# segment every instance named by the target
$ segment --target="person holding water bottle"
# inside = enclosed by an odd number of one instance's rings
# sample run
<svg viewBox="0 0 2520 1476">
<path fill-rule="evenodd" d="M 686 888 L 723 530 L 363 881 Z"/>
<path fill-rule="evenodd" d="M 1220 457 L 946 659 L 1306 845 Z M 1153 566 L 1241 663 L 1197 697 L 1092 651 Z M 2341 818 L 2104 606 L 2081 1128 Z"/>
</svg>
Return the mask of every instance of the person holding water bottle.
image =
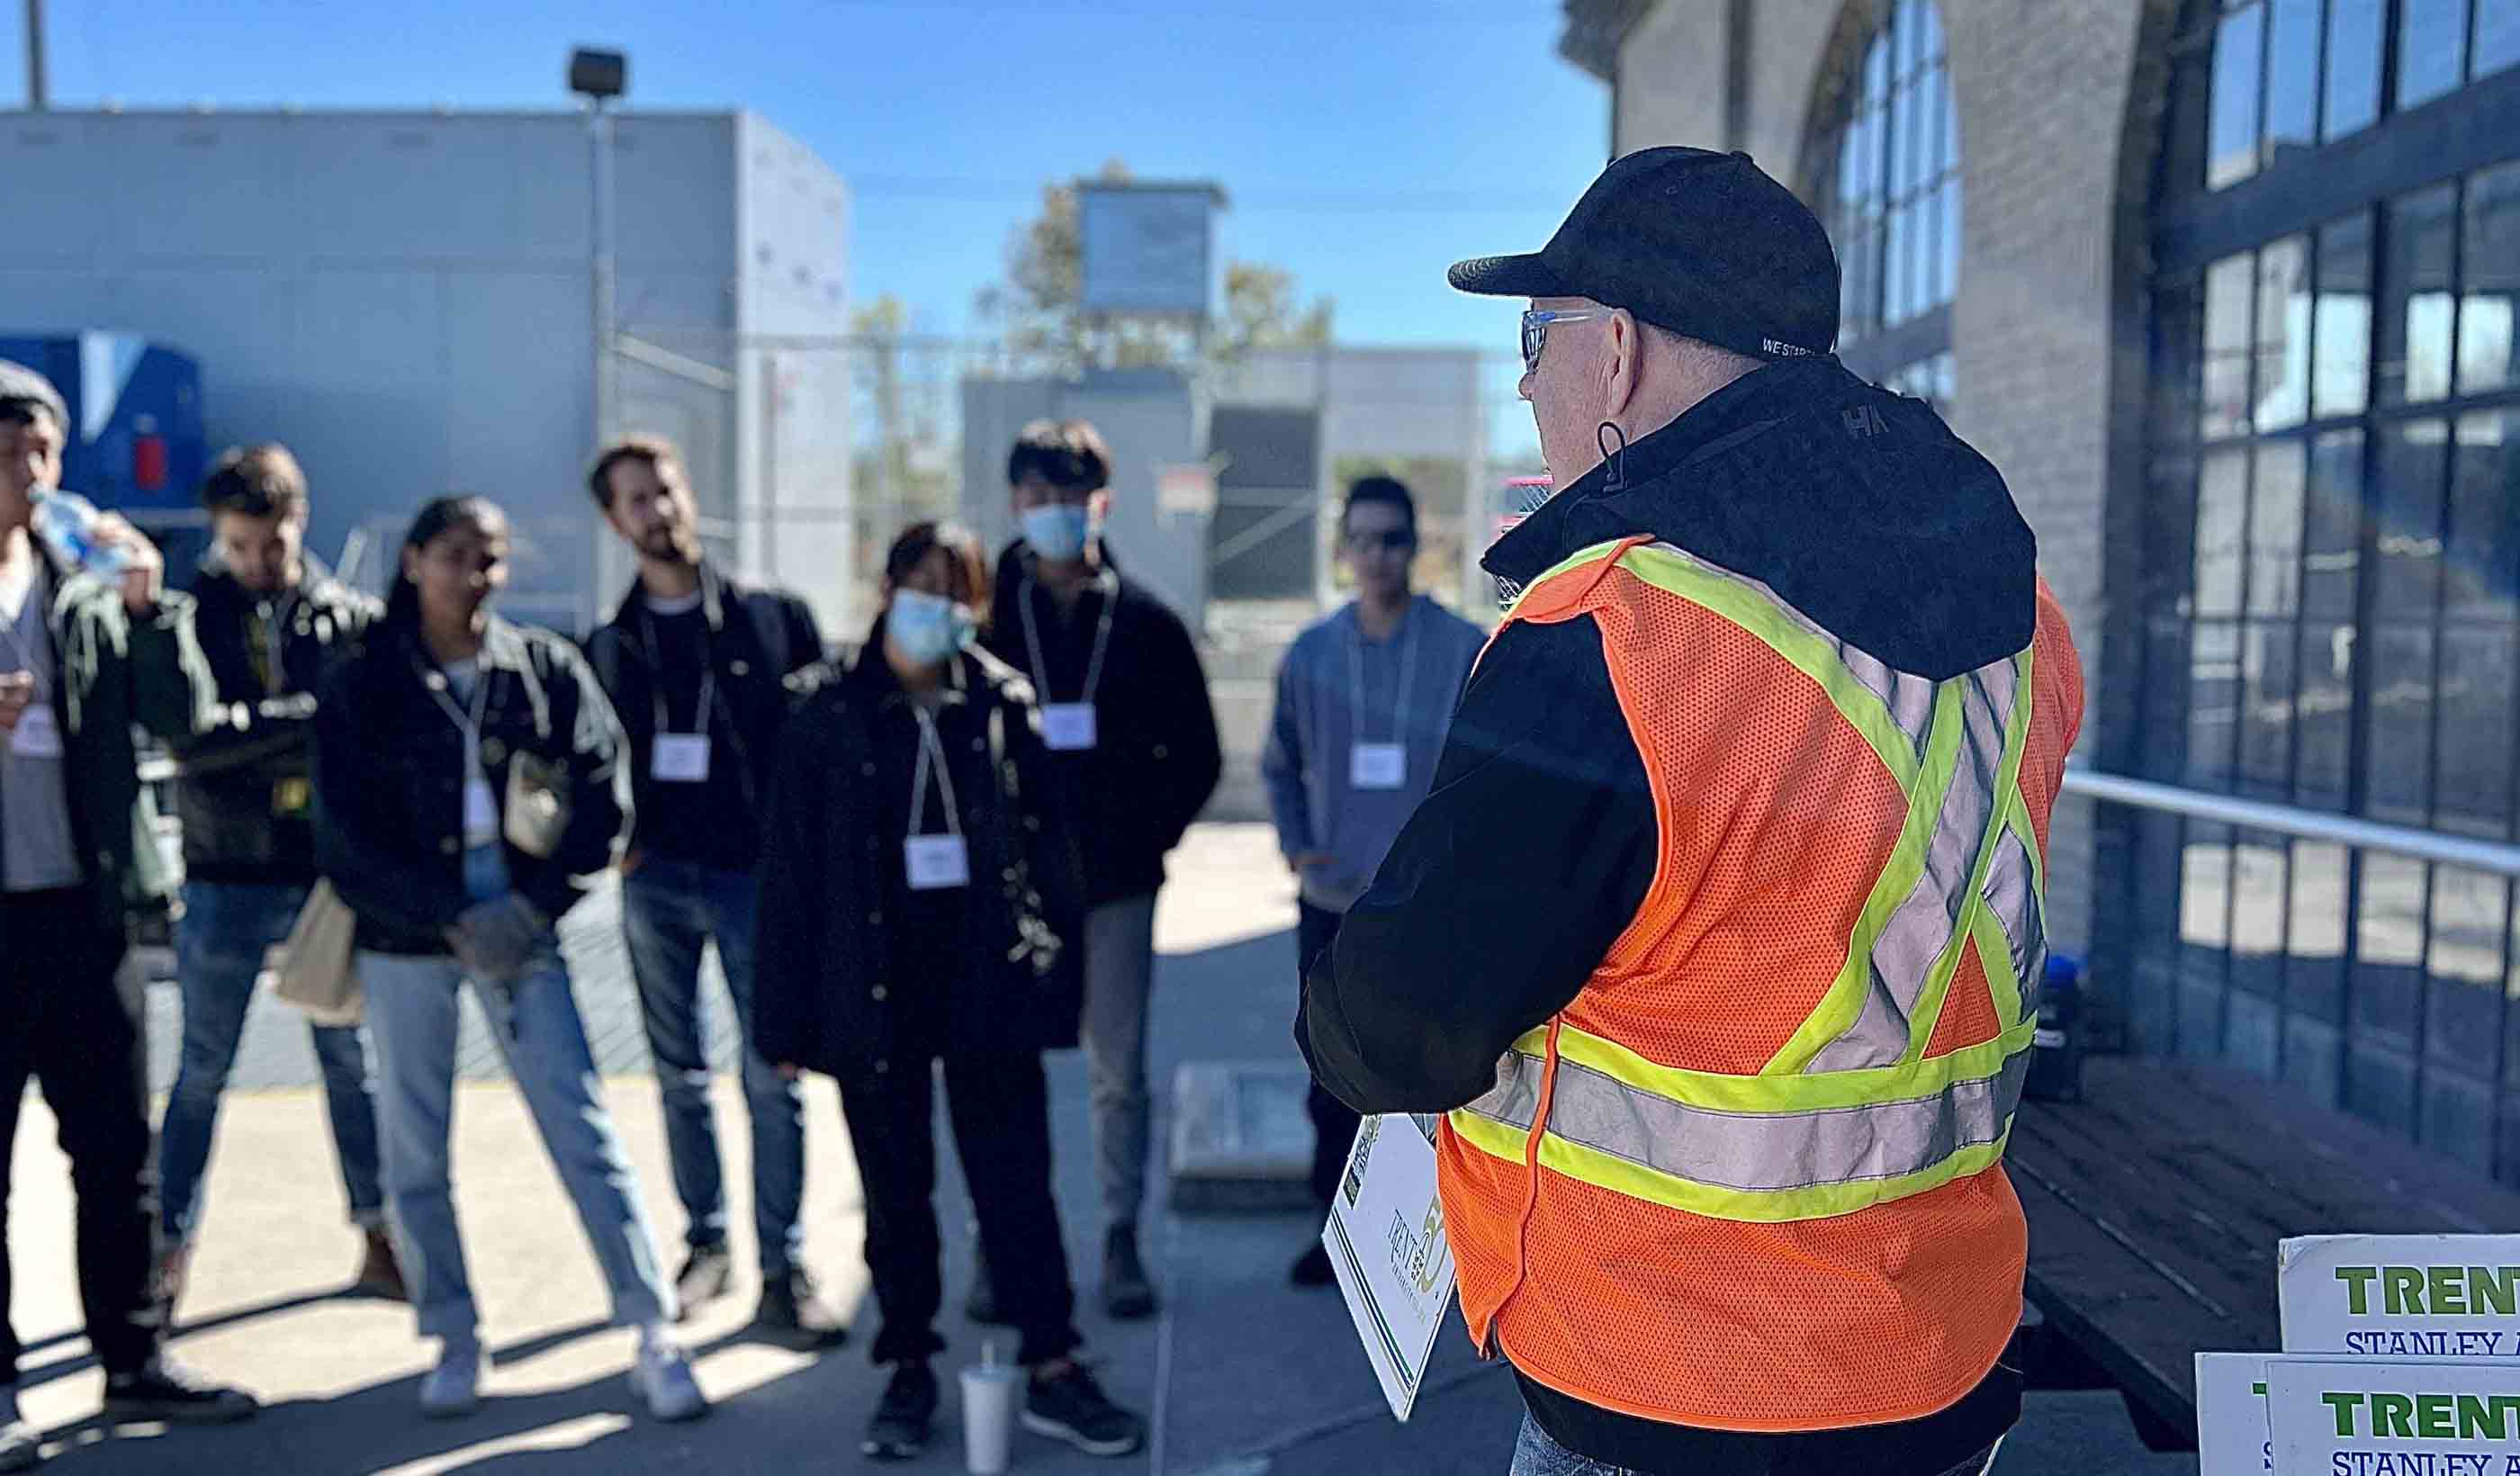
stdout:
<svg viewBox="0 0 2520 1476">
<path fill-rule="evenodd" d="M 1042 1051 L 1075 1044 L 1083 987 L 1075 940 L 1084 906 L 1073 835 L 1050 806 L 1050 763 L 1033 688 L 1012 669 L 974 648 L 990 589 L 975 537 L 925 521 L 900 534 L 885 559 L 885 606 L 852 664 L 817 673 L 781 744 L 763 860 L 753 1045 L 787 1076 L 807 1068 L 836 1079 L 865 1192 L 866 1257 L 882 1320 L 871 1357 L 894 1369 L 862 1449 L 876 1459 L 913 1459 L 930 1439 L 940 1389 L 928 1361 L 944 1347 L 933 1327 L 942 1300 L 930 1069 L 941 1061 L 950 1113 L 1002 1316 L 1019 1330 L 1024 1426 L 1097 1455 L 1124 1455 L 1142 1445 L 1144 1421 L 1112 1404 L 1075 1356 L 1074 1298 L 1051 1179 L 1051 1141 Z"/>
<path fill-rule="evenodd" d="M 577 880 L 612 865 L 629 808 L 621 731 L 584 657 L 563 638 L 498 620 L 488 604 L 506 581 L 510 523 L 498 506 L 478 497 L 447 497 L 423 507 L 407 533 L 384 614 L 327 675 L 315 715 L 318 865 L 357 917 L 356 961 L 379 1058 L 383 1185 L 420 1334 L 439 1340 L 439 1361 L 419 1391 L 425 1415 L 453 1416 L 476 1409 L 484 1354 L 450 1188 L 450 1130 L 461 985 L 468 980 L 576 1209 L 611 1294 L 613 1319 L 640 1334 L 631 1387 L 653 1418 L 670 1421 L 700 1416 L 708 1406 L 671 1330 L 676 1309 L 652 1226 L 606 1106 L 554 926 L 580 897 Z"/>
<path fill-rule="evenodd" d="M 69 419 L 58 390 L 33 371 L 0 360 L 0 1185 L 5 1185 L 26 1084 L 38 1082 L 69 1161 L 76 1215 L 77 1277 L 89 1343 L 105 1373 L 108 1418 L 194 1423 L 239 1420 L 257 1411 L 253 1398 L 193 1376 L 159 1352 L 166 1320 L 152 1292 L 153 1197 L 145 1029 L 140 981 L 123 970 L 133 916 L 167 904 L 172 876 L 154 845 L 155 812 L 138 776 L 135 724 L 167 740 L 188 737 L 206 720 L 212 680 L 194 636 L 190 601 L 161 588 L 162 564 L 155 548 L 129 524 L 57 489 Z M 37 1433 L 21 1417 L 16 1388 L 21 1348 L 10 1320 L 11 1266 L 0 1252 L 0 1471 L 29 1469 L 43 1457 Z"/>
</svg>

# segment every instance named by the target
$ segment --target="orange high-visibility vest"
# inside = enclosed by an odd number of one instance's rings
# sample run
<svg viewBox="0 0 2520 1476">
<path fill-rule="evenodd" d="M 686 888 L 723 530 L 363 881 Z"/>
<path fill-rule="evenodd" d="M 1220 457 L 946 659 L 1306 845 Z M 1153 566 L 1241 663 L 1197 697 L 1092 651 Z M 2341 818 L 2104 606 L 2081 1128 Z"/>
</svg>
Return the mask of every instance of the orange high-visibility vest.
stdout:
<svg viewBox="0 0 2520 1476">
<path fill-rule="evenodd" d="M 1506 622 L 1598 621 L 1609 672 L 1660 813 L 1657 869 L 1639 912 L 1567 1008 L 1513 1046 L 1490 1094 L 1447 1118 L 1439 1142 L 1442 1200 L 1470 1333 L 1532 1379 L 1587 1404 L 1643 1418 L 1747 1432 L 1788 1432 L 1908 1420 L 1949 1408 L 1988 1375 L 2020 1317 L 2026 1225 L 2000 1160 L 2030 1057 L 2045 956 L 2044 878 L 2048 819 L 2082 711 L 2080 669 L 2063 615 L 2042 581 L 2033 644 L 1978 670 L 1941 681 L 1897 671 L 1813 623 L 1763 584 L 1668 546 L 1634 540 L 1588 549 L 1533 583 Z"/>
</svg>

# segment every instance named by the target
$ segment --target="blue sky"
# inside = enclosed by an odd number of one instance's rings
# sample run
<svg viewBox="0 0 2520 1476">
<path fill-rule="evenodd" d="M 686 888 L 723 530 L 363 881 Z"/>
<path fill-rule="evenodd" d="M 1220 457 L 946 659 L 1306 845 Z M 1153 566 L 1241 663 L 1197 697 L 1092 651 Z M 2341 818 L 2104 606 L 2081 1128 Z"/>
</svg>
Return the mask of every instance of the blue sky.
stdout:
<svg viewBox="0 0 2520 1476">
<path fill-rule="evenodd" d="M 572 44 L 604 44 L 631 53 L 633 106 L 676 109 L 751 108 L 811 145 L 857 188 L 852 288 L 862 300 L 889 291 L 907 300 L 922 331 L 961 331 L 975 291 L 998 275 L 1009 231 L 1033 210 L 1042 181 L 1090 172 L 1116 156 L 1144 177 L 1206 176 L 1224 185 L 1235 202 L 1221 224 L 1222 253 L 1289 267 L 1306 292 L 1335 297 L 1340 337 L 1355 342 L 1463 343 L 1509 354 L 1515 307 L 1451 293 L 1441 272 L 1456 257 L 1538 246 L 1605 159 L 1607 90 L 1554 56 L 1560 12 L 1550 0 L 1128 0 L 1100 4 L 1006 0 L 639 0 L 617 5 L 472 0 L 51 0 L 49 55 L 54 105 L 393 107 L 565 107 L 561 71 Z M 12 4 L 0 28 L 0 100 L 22 97 L 22 31 Z"/>
</svg>

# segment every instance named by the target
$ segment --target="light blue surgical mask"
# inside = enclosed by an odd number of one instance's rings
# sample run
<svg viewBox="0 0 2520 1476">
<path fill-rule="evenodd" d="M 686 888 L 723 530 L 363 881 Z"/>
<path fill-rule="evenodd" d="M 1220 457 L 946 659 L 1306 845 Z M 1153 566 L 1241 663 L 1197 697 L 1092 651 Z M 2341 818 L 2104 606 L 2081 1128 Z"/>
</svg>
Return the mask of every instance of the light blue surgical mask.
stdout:
<svg viewBox="0 0 2520 1476">
<path fill-rule="evenodd" d="M 1034 507 L 1020 514 L 1020 527 L 1026 544 L 1040 557 L 1062 562 L 1074 561 L 1082 557 L 1094 530 L 1092 514 L 1088 506 L 1060 503 Z"/>
<path fill-rule="evenodd" d="M 922 666 L 942 663 L 964 648 L 973 636 L 974 624 L 970 610 L 940 596 L 907 589 L 894 593 L 887 619 L 886 634 L 907 658 Z"/>
</svg>

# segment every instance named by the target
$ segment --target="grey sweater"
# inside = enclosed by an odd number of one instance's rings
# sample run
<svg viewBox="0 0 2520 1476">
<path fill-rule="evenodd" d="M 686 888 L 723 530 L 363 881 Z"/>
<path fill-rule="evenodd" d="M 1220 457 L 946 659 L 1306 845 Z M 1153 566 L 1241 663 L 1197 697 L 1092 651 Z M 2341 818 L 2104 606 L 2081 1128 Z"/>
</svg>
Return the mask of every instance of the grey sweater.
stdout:
<svg viewBox="0 0 2520 1476">
<path fill-rule="evenodd" d="M 1342 914 L 1363 894 L 1410 815 L 1427 794 L 1456 704 L 1485 639 L 1483 631 L 1419 595 L 1390 641 L 1366 641 L 1352 603 L 1304 630 L 1282 658 L 1270 738 L 1260 764 L 1282 852 L 1291 857 L 1307 851 L 1329 852 L 1335 861 L 1300 872 L 1302 898 L 1317 907 Z M 1397 740 L 1405 748 L 1405 771 L 1398 788 L 1357 788 L 1352 783 L 1351 754 L 1355 743 L 1388 744 Z M 1406 688 L 1407 711 L 1396 710 Z M 1363 717 L 1354 709 L 1361 690 Z"/>
</svg>

